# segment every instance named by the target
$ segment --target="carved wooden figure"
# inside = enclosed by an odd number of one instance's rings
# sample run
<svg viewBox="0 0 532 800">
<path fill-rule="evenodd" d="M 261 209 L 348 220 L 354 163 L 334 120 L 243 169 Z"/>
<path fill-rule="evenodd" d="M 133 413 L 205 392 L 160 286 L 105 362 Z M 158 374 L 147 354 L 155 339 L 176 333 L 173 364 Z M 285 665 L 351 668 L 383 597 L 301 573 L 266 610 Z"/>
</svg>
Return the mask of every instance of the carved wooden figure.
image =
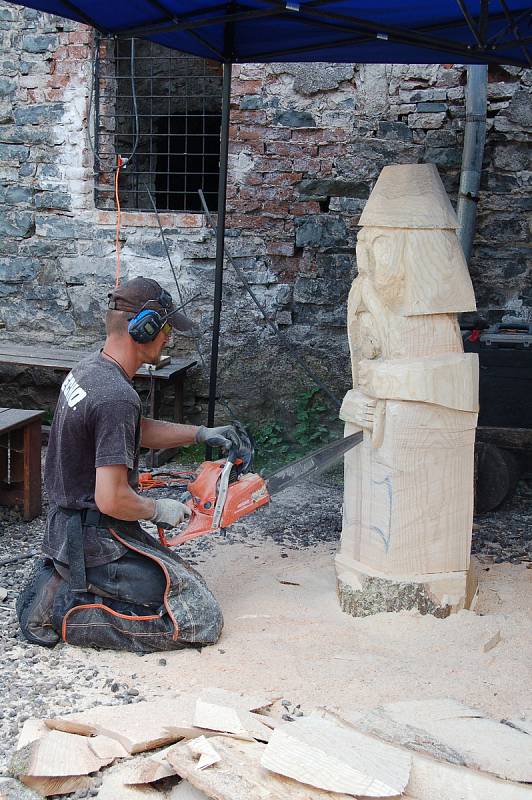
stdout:
<svg viewBox="0 0 532 800">
<path fill-rule="evenodd" d="M 478 406 L 478 360 L 475 354 L 464 354 L 456 313 L 475 309 L 474 294 L 467 267 L 456 233 L 458 222 L 434 165 L 394 165 L 383 169 L 361 217 L 357 248 L 358 277 L 354 280 L 348 302 L 348 330 L 354 388 L 347 393 L 339 416 L 346 422 L 345 434 L 364 429 L 364 442 L 345 455 L 344 513 L 341 548 L 336 560 L 339 596 L 343 609 L 357 616 L 412 607 L 441 616 L 470 605 L 471 583 L 468 578 L 472 524 L 474 445 Z"/>
</svg>

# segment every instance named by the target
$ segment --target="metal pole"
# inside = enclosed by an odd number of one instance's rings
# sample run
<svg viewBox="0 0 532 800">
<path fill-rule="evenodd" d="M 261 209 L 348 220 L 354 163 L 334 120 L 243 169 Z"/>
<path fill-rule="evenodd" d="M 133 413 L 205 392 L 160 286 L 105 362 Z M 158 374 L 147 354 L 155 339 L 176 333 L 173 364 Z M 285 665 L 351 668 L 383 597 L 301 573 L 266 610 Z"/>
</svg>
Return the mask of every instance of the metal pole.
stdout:
<svg viewBox="0 0 532 800">
<path fill-rule="evenodd" d="M 218 190 L 218 201 L 216 247 L 214 310 L 210 370 L 208 414 L 208 426 L 212 428 L 215 418 L 218 356 L 223 285 L 223 273 L 226 202 L 229 131 L 231 81 L 232 63 L 226 62 L 223 66 L 223 86 L 220 155 L 220 164 Z"/>
<path fill-rule="evenodd" d="M 460 226 L 459 237 L 467 262 L 471 254 L 475 231 L 478 196 L 483 159 L 486 130 L 487 86 L 488 69 L 486 65 L 468 65 L 467 70 L 466 103 L 466 119 L 457 214 Z"/>
</svg>

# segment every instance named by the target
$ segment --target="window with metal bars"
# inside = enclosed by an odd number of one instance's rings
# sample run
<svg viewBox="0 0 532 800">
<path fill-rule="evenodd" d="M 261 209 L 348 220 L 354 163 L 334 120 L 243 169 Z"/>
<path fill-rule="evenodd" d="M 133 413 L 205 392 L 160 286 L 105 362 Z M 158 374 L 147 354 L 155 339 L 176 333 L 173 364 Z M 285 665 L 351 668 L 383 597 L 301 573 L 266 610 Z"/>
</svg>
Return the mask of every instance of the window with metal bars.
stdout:
<svg viewBox="0 0 532 800">
<path fill-rule="evenodd" d="M 136 39 L 101 39 L 97 47 L 94 88 L 95 121 L 94 144 L 97 175 L 96 202 L 97 208 L 110 209 L 115 208 L 114 183 L 118 156 L 129 160 L 119 173 L 119 189 L 120 203 L 123 209 L 153 211 L 152 197 L 158 211 L 198 212 L 202 210 L 198 189 L 202 189 L 209 207 L 216 210 L 218 187 L 222 91 L 222 67 L 218 63 L 172 50 L 152 42 Z"/>
</svg>

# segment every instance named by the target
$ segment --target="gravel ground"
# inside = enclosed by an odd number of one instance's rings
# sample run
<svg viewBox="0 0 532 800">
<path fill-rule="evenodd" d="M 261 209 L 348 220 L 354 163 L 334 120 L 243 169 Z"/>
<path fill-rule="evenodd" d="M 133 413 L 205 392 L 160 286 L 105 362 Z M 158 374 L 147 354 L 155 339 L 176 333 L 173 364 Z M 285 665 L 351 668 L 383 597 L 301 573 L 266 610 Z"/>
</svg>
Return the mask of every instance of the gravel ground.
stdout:
<svg viewBox="0 0 532 800">
<path fill-rule="evenodd" d="M 29 523 L 23 523 L 17 513 L 0 508 L 0 586 L 7 590 L 7 596 L 0 601 L 0 695 L 3 701 L 0 710 L 0 775 L 4 774 L 22 724 L 30 716 L 42 717 L 86 709 L 99 704 L 130 703 L 144 699 L 142 689 L 136 686 L 134 672 L 129 683 L 117 682 L 108 666 L 88 664 L 85 652 L 61 644 L 50 650 L 29 645 L 20 635 L 14 611 L 14 602 L 19 589 L 31 569 L 32 558 L 3 565 L 4 560 L 37 552 L 44 530 L 45 514 Z M 337 469 L 312 484 L 287 491 L 278 496 L 270 506 L 233 525 L 226 533 L 226 543 L 238 542 L 260 548 L 260 537 L 270 537 L 285 551 L 295 548 L 306 548 L 325 541 L 334 545 L 340 536 L 341 524 L 342 484 L 341 472 Z M 472 550 L 485 561 L 532 562 L 532 475 L 520 482 L 514 499 L 497 511 L 476 517 Z M 192 564 L 201 564 L 215 543 L 207 536 L 191 542 L 181 548 L 180 554 Z M 160 496 L 172 493 L 162 488 L 148 492 Z M 283 525 L 278 525 L 282 514 Z"/>
</svg>

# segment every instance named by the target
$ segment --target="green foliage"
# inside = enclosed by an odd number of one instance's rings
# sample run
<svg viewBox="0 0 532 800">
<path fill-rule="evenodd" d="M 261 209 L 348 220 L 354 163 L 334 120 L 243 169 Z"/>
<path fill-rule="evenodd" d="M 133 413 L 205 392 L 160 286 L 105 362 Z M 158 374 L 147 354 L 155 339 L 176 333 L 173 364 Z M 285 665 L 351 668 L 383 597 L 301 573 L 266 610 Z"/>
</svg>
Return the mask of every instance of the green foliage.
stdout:
<svg viewBox="0 0 532 800">
<path fill-rule="evenodd" d="M 250 432 L 254 443 L 255 451 L 255 468 L 259 470 L 270 469 L 277 464 L 284 463 L 288 460 L 289 444 L 285 441 L 283 427 L 275 421 L 269 421 L 257 428 L 250 426 Z"/>
<path fill-rule="evenodd" d="M 199 444 L 195 443 L 190 445 L 180 447 L 178 455 L 175 457 L 179 460 L 180 464 L 195 464 L 202 463 L 206 457 L 204 444 Z"/>
<path fill-rule="evenodd" d="M 319 389 L 313 388 L 303 392 L 296 400 L 294 412 L 296 426 L 269 420 L 259 427 L 251 430 L 255 446 L 255 465 L 257 470 L 266 472 L 301 457 L 325 444 L 339 434 L 336 415 L 322 400 Z"/>
<path fill-rule="evenodd" d="M 296 406 L 296 416 L 297 424 L 294 433 L 296 442 L 300 450 L 305 452 L 327 442 L 330 438 L 330 425 L 326 425 L 324 415 L 329 409 L 322 399 L 317 387 L 304 392 L 298 399 Z"/>
</svg>

